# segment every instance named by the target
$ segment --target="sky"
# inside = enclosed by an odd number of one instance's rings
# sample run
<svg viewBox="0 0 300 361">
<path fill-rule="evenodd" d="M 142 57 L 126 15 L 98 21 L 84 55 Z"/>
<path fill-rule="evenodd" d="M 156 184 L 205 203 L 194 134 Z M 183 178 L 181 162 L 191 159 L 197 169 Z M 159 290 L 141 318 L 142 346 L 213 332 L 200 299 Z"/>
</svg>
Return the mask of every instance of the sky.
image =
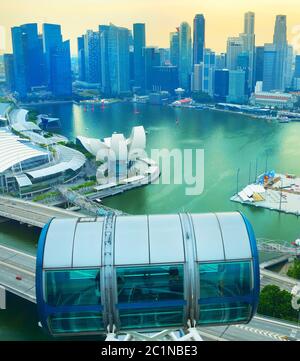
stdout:
<svg viewBox="0 0 300 361">
<path fill-rule="evenodd" d="M 272 42 L 275 20 L 275 16 L 280 14 L 287 15 L 288 23 L 288 40 L 295 45 L 296 52 L 300 53 L 300 19 L 299 0 L 154 0 L 9 0 L 0 0 L 0 51 L 11 52 L 11 42 L 10 27 L 37 21 L 40 29 L 43 22 L 62 24 L 62 32 L 65 40 L 71 39 L 72 54 L 76 54 L 76 38 L 82 34 L 88 29 L 97 29 L 99 24 L 113 24 L 127 27 L 131 29 L 134 22 L 146 22 L 146 41 L 148 46 L 169 47 L 169 33 L 174 30 L 183 21 L 187 21 L 192 25 L 193 17 L 198 13 L 203 13 L 206 19 L 206 46 L 218 52 L 226 51 L 226 41 L 228 36 L 236 36 L 243 31 L 243 17 L 245 12 L 252 11 L 256 13 L 256 42 L 258 46 L 266 42 Z"/>
</svg>

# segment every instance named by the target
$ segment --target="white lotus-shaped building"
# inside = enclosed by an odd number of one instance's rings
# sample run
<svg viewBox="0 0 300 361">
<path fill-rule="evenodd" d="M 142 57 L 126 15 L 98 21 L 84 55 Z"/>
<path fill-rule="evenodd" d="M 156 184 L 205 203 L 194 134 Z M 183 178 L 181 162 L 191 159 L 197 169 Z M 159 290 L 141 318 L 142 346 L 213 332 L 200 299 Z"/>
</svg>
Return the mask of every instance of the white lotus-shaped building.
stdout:
<svg viewBox="0 0 300 361">
<path fill-rule="evenodd" d="M 80 136 L 77 137 L 77 141 L 90 153 L 95 156 L 96 160 L 104 163 L 97 169 L 97 179 L 100 184 L 105 177 L 114 178 L 118 180 L 127 178 L 137 159 L 145 156 L 146 138 L 145 130 L 143 126 L 133 127 L 130 138 L 126 139 L 123 134 L 114 133 L 110 138 L 105 138 L 102 140 Z"/>
</svg>

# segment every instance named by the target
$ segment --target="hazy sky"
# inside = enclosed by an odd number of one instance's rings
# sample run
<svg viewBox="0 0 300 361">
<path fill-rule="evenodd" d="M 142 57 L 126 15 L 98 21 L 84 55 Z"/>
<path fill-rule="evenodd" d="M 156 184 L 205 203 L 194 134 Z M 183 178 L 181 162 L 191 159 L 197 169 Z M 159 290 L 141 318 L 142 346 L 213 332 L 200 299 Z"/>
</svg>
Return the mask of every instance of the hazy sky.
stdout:
<svg viewBox="0 0 300 361">
<path fill-rule="evenodd" d="M 204 13 L 206 20 L 206 47 L 210 47 L 219 52 L 226 50 L 226 37 L 238 35 L 243 29 L 243 14 L 247 11 L 254 11 L 256 15 L 256 25 L 257 45 L 272 41 L 275 18 L 276 14 L 286 14 L 288 19 L 288 33 L 289 41 L 297 44 L 299 53 L 300 42 L 293 33 L 294 30 L 300 34 L 300 15 L 299 0 L 155 0 L 1 0 L 0 7 L 0 25 L 5 32 L 5 51 L 11 51 L 10 27 L 25 23 L 34 22 L 41 24 L 45 22 L 62 24 L 63 39 L 71 39 L 72 53 L 76 53 L 76 38 L 88 29 L 97 29 L 98 24 L 107 24 L 111 22 L 117 25 L 131 28 L 133 22 L 145 22 L 147 33 L 147 45 L 155 45 L 165 47 L 169 46 L 169 33 L 174 30 L 182 21 L 187 21 L 192 25 L 193 16 L 197 13 Z"/>
</svg>

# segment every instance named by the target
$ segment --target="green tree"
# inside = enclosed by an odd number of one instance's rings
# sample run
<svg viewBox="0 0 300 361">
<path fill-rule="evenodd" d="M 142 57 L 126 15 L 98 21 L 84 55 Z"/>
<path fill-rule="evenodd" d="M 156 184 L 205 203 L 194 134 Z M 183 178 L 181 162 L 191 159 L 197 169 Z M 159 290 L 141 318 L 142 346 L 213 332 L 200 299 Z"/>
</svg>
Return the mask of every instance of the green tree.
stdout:
<svg viewBox="0 0 300 361">
<path fill-rule="evenodd" d="M 287 273 L 288 276 L 296 279 L 300 280 L 300 261 L 299 259 L 295 259 L 293 264 L 289 269 Z"/>
<path fill-rule="evenodd" d="M 292 296 L 289 292 L 285 290 L 280 290 L 279 286 L 272 285 L 268 285 L 263 288 L 260 294 L 259 304 L 258 309 L 258 313 L 264 315 L 268 316 L 297 322 L 298 316 L 297 311 L 292 308 L 291 304 Z"/>
<path fill-rule="evenodd" d="M 208 94 L 204 92 L 200 91 L 198 92 L 193 92 L 192 94 L 192 98 L 195 102 L 200 103 L 211 103 L 212 101 L 212 97 Z"/>
</svg>

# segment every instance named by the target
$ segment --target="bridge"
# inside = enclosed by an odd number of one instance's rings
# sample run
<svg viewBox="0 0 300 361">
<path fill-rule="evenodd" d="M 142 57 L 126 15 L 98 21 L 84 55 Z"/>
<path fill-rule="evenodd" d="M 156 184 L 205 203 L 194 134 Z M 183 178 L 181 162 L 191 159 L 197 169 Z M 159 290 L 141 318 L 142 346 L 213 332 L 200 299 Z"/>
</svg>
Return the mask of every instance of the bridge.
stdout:
<svg viewBox="0 0 300 361">
<path fill-rule="evenodd" d="M 75 218 L 84 217 L 84 215 L 80 213 L 66 210 L 57 207 L 53 207 L 44 205 L 38 203 L 27 201 L 21 199 L 5 196 L 0 196 L 0 217 L 14 220 L 22 223 L 41 228 L 52 218 Z"/>
</svg>

